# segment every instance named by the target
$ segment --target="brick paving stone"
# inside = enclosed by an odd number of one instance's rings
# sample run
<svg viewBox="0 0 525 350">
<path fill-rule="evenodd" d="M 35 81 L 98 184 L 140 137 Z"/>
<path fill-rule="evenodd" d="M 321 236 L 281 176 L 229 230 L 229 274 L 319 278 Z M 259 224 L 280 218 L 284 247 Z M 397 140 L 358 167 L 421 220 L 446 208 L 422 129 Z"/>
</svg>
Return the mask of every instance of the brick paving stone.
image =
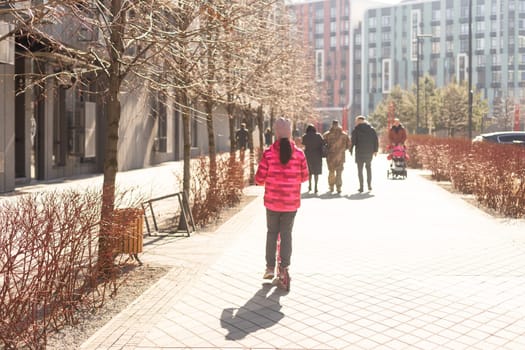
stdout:
<svg viewBox="0 0 525 350">
<path fill-rule="evenodd" d="M 81 349 L 273 349 L 280 347 L 291 349 L 386 349 L 525 350 L 525 252 L 524 221 L 493 218 L 432 182 L 420 176 L 426 172 L 410 170 L 407 180 L 392 181 L 385 178 L 387 162 L 382 156 L 374 160 L 374 193 L 358 195 L 352 191 L 356 186 L 355 165 L 350 161 L 345 168 L 342 195 L 336 196 L 326 194 L 326 173 L 320 178 L 321 193 L 317 196 L 305 193 L 295 221 L 292 266 L 292 290 L 288 293 L 278 292 L 260 278 L 264 268 L 265 214 L 262 202 L 263 187 L 247 187 L 245 193 L 256 198 L 214 232 L 197 232 L 188 237 L 145 237 L 145 245 L 141 260 L 146 264 L 161 264 L 172 267 L 166 275 L 83 344 Z M 156 196 L 177 190 L 172 185 L 167 189 L 157 188 L 155 179 L 171 179 L 178 163 L 173 162 L 151 169 L 119 173 L 119 180 L 124 184 L 144 183 L 142 191 Z"/>
</svg>

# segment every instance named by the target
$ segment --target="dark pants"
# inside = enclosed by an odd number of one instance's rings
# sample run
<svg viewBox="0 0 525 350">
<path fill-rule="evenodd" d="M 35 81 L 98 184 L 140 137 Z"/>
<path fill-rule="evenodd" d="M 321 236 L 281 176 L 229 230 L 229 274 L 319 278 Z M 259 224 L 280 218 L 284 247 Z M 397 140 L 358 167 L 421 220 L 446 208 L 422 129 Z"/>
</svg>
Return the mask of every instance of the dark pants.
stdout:
<svg viewBox="0 0 525 350">
<path fill-rule="evenodd" d="M 292 212 L 277 212 L 267 209 L 267 228 L 266 251 L 266 268 L 272 268 L 276 266 L 276 247 L 278 234 L 280 233 L 281 237 L 280 249 L 281 263 L 281 267 L 285 268 L 289 266 L 292 252 L 292 232 L 296 211 Z"/>
<path fill-rule="evenodd" d="M 357 166 L 359 182 L 360 189 L 363 189 L 363 166 L 365 166 L 367 174 L 367 183 L 369 190 L 371 187 L 372 174 L 371 167 L 371 160 L 357 160 Z"/>
</svg>

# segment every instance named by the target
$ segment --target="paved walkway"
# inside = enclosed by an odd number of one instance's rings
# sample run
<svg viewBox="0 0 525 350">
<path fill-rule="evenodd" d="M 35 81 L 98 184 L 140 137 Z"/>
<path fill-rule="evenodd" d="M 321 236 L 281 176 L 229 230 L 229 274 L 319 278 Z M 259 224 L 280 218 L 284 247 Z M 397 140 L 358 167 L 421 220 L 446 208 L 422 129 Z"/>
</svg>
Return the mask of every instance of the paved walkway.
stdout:
<svg viewBox="0 0 525 350">
<path fill-rule="evenodd" d="M 320 196 L 305 194 L 296 219 L 291 272 L 292 278 L 291 292 L 285 293 L 266 283 L 261 278 L 264 267 L 265 217 L 261 187 L 249 187 L 246 193 L 257 197 L 213 233 L 197 233 L 188 238 L 147 239 L 142 262 L 154 264 L 162 263 L 173 267 L 168 274 L 83 344 L 82 349 L 422 349 L 525 349 L 525 221 L 493 218 L 421 175 L 420 171 L 410 170 L 407 180 L 386 180 L 387 160 L 381 157 L 374 161 L 374 192 L 357 194 L 355 165 L 348 160 L 344 176 L 343 193 L 339 196 L 326 193 L 326 174 L 321 178 Z"/>
</svg>

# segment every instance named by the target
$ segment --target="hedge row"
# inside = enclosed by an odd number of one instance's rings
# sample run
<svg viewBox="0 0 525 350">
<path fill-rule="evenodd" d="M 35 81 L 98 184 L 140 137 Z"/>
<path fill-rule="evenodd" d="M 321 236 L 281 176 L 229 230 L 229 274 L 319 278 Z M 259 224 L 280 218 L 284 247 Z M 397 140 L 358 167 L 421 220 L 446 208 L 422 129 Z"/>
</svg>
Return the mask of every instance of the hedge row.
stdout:
<svg viewBox="0 0 525 350">
<path fill-rule="evenodd" d="M 410 137 L 408 144 L 408 150 L 410 157 L 409 166 L 415 168 L 424 168 L 430 170 L 433 177 L 438 181 L 450 181 L 455 189 L 463 193 L 474 195 L 478 202 L 508 217 L 521 218 L 525 216 L 525 147 L 514 145 L 505 145 L 481 142 L 473 143 L 466 139 L 446 138 L 440 138 L 428 136 L 415 135 Z"/>
</svg>

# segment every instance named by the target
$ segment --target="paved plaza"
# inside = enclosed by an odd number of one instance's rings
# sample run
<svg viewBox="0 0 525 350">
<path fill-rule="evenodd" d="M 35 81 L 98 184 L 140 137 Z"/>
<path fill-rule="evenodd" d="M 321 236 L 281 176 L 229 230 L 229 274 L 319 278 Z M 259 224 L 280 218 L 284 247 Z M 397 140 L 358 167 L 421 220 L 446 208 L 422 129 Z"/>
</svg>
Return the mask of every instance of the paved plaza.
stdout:
<svg viewBox="0 0 525 350">
<path fill-rule="evenodd" d="M 426 177 L 425 172 L 409 169 L 407 180 L 387 180 L 387 160 L 382 155 L 374 160 L 374 191 L 358 195 L 355 164 L 347 159 L 341 195 L 327 193 L 326 171 L 321 178 L 319 195 L 308 194 L 304 183 L 302 204 L 295 221 L 291 272 L 292 282 L 289 294 L 277 289 L 261 278 L 264 270 L 265 218 L 261 187 L 248 187 L 245 194 L 254 199 L 213 233 L 195 233 L 189 238 L 146 238 L 145 252 L 139 257 L 146 264 L 162 264 L 172 267 L 169 272 L 127 308 L 83 344 L 82 349 L 386 349 L 525 349 L 525 221 L 492 217 Z M 174 164 L 118 175 L 132 183 L 135 176 L 146 186 L 148 178 L 168 178 Z"/>
</svg>

